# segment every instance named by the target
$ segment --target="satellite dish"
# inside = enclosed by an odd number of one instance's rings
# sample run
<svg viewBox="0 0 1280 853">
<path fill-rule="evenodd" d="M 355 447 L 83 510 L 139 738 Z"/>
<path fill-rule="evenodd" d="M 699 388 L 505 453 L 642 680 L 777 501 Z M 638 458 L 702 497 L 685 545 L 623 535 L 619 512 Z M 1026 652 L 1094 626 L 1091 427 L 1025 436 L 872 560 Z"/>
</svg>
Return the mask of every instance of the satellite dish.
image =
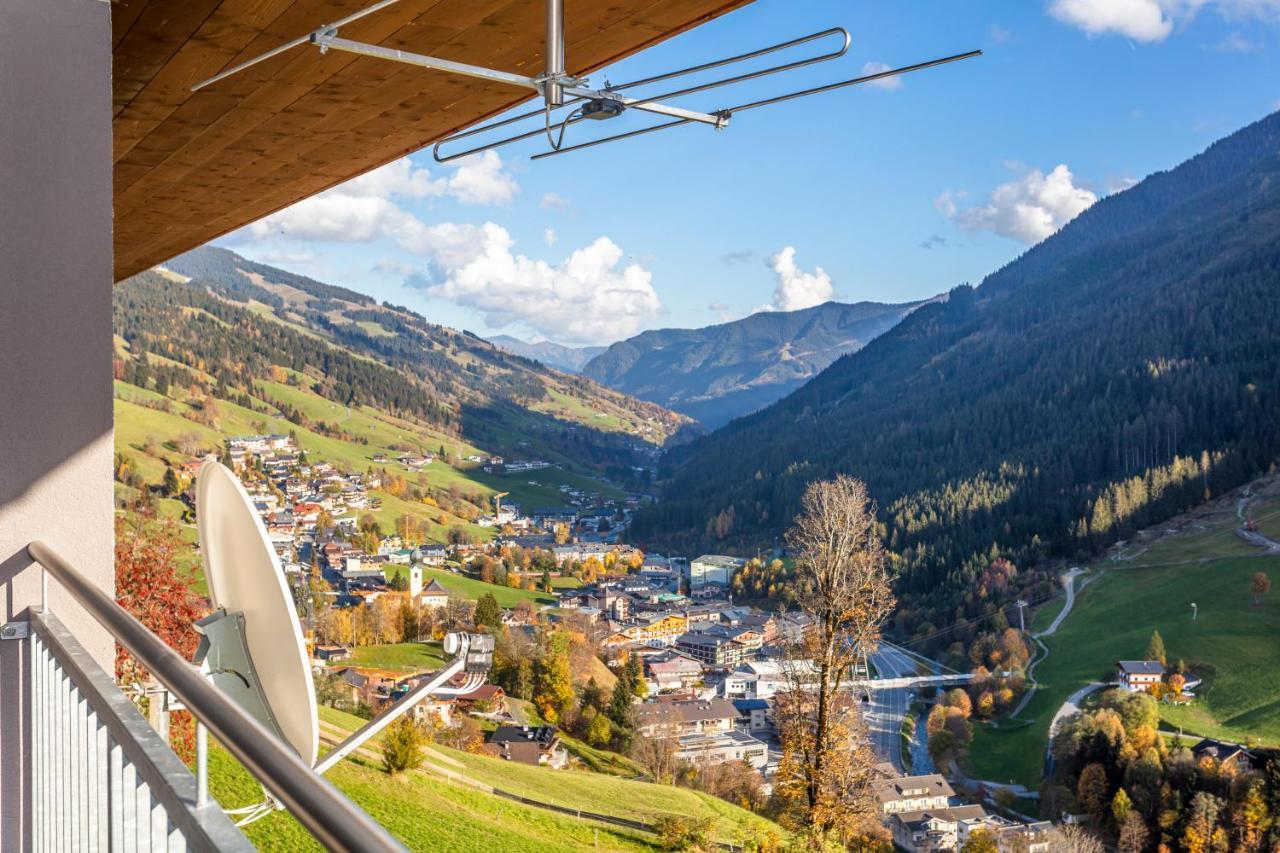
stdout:
<svg viewBox="0 0 1280 853">
<path fill-rule="evenodd" d="M 196 481 L 196 500 L 199 540 L 213 613 L 196 624 L 203 637 L 196 661 L 205 665 L 214 683 L 296 751 L 307 764 L 315 765 L 318 751 L 319 728 L 313 681 L 302 633 L 281 565 L 263 524 L 240 480 L 224 466 L 211 459 L 202 466 Z"/>
</svg>

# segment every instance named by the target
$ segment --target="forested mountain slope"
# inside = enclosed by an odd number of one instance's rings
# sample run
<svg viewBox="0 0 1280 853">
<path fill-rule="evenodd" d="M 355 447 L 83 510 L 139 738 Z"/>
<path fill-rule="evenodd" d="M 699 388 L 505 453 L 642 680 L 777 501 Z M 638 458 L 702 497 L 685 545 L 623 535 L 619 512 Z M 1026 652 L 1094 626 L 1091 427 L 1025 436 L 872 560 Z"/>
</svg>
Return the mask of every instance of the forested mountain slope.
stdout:
<svg viewBox="0 0 1280 853">
<path fill-rule="evenodd" d="M 653 401 L 696 418 L 710 429 L 761 408 L 793 391 L 842 355 L 855 351 L 899 321 L 920 303 L 896 305 L 867 302 L 852 304 L 830 302 L 810 308 L 791 312 L 762 311 L 736 321 L 695 329 L 668 329 L 648 331 L 613 345 L 587 363 L 582 372 L 588 377 L 642 399 Z"/>
<path fill-rule="evenodd" d="M 1280 113 L 1244 129 L 1179 167 L 1098 203 L 1057 234 L 974 287 L 957 287 L 947 302 L 924 306 L 856 354 L 844 357 L 790 397 L 671 454 L 664 502 L 636 518 L 634 538 L 655 546 L 735 550 L 770 541 L 789 523 L 807 482 L 842 471 L 864 478 L 879 501 L 890 545 L 903 556 L 901 630 L 947 622 L 991 607 L 982 572 L 997 552 L 1025 565 L 1046 554 L 1069 555 L 1093 549 L 1240 483 L 1274 463 L 1280 447 Z"/>
</svg>

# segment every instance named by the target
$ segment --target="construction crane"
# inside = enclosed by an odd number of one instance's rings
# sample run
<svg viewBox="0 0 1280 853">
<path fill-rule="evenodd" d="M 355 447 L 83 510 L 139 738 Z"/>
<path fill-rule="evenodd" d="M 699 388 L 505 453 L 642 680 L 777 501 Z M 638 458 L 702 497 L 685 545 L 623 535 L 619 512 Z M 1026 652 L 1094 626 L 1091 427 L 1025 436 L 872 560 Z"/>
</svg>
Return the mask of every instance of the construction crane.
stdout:
<svg viewBox="0 0 1280 853">
<path fill-rule="evenodd" d="M 495 518 L 501 514 L 501 499 L 504 497 L 509 496 L 510 492 L 499 492 L 494 495 Z"/>
</svg>

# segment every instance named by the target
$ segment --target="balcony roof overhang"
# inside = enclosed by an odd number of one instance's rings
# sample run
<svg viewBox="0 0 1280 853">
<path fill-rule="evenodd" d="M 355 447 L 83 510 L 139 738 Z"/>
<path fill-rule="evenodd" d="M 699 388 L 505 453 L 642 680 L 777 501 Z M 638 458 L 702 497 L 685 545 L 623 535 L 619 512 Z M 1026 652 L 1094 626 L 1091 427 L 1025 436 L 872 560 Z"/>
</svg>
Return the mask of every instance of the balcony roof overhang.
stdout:
<svg viewBox="0 0 1280 853">
<path fill-rule="evenodd" d="M 113 145 L 115 278 L 121 279 L 319 192 L 414 151 L 530 98 L 520 89 L 344 53 L 300 46 L 196 93 L 190 87 L 222 70 L 369 5 L 373 0 L 113 0 Z M 343 37 L 535 76 L 544 67 L 544 0 L 404 0 L 342 29 Z M 564 20 L 568 72 L 583 75 L 744 5 L 752 0 L 567 0 Z"/>
</svg>

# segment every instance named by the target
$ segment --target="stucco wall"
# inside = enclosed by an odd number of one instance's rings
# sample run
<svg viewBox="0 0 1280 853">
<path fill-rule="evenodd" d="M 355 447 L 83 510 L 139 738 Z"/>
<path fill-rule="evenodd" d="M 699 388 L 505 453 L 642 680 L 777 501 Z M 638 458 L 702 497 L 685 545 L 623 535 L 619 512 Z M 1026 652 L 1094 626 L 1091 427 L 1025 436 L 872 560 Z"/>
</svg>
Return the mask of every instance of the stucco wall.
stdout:
<svg viewBox="0 0 1280 853">
<path fill-rule="evenodd" d="M 40 602 L 40 571 L 25 558 L 24 547 L 32 539 L 43 539 L 108 590 L 112 584 L 111 223 L 111 56 L 110 7 L 104 0 L 2 0 L 0 8 L 0 619 L 20 620 L 26 607 Z M 26 642 L 3 641 L 0 652 L 0 850 L 22 850 L 28 842 L 23 761 L 27 722 L 22 716 Z M 104 666 L 110 667 L 114 649 L 108 637 L 51 582 L 50 606 Z"/>
</svg>

